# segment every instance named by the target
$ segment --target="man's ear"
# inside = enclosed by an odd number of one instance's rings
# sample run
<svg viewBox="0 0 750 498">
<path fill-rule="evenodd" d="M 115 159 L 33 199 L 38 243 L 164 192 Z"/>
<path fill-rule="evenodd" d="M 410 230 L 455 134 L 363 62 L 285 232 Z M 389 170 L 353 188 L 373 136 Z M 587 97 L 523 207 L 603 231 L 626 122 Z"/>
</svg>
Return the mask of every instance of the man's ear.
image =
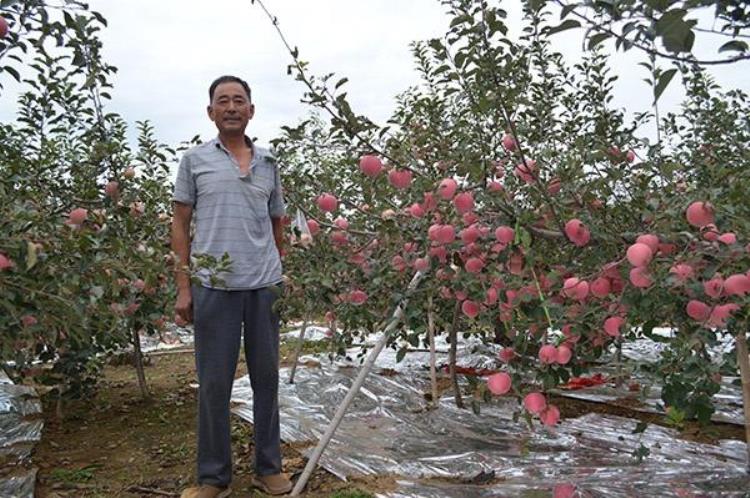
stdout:
<svg viewBox="0 0 750 498">
<path fill-rule="evenodd" d="M 214 115 L 213 108 L 211 105 L 208 105 L 206 109 L 208 116 L 209 117 L 211 121 L 215 121 Z"/>
<path fill-rule="evenodd" d="M 250 103 L 249 119 L 251 119 L 254 117 L 255 111 L 255 107 L 253 103 Z"/>
</svg>

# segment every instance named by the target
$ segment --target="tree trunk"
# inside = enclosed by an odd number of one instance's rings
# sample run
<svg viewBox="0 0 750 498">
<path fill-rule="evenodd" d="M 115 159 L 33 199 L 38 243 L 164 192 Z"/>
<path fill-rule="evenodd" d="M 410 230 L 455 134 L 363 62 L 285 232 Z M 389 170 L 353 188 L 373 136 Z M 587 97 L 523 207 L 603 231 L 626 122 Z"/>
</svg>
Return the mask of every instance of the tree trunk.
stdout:
<svg viewBox="0 0 750 498">
<path fill-rule="evenodd" d="M 150 396 L 146 382 L 142 351 L 141 352 L 140 335 L 137 329 L 134 327 L 132 334 L 132 338 L 134 350 L 134 364 L 136 371 L 141 395 L 144 400 L 148 399 Z"/>
<path fill-rule="evenodd" d="M 306 314 L 303 323 L 299 336 L 299 342 L 296 347 L 292 359 L 292 363 L 288 384 L 294 384 L 294 378 L 298 364 L 298 359 L 303 347 L 304 343 L 304 339 L 309 319 L 309 314 Z"/>
<path fill-rule="evenodd" d="M 623 383 L 623 373 L 622 350 L 622 342 L 616 344 L 616 387 L 621 387 Z"/>
<path fill-rule="evenodd" d="M 750 361 L 748 353 L 748 348 L 745 335 L 746 335 L 744 328 L 736 336 L 738 360 L 740 371 L 742 384 L 744 415 L 745 413 L 745 425 L 747 452 L 746 471 L 750 474 Z"/>
<path fill-rule="evenodd" d="M 457 340 L 457 332 L 461 309 L 461 304 L 458 300 L 454 309 L 454 314 L 449 335 L 450 344 L 449 361 L 449 369 L 452 386 L 454 391 L 454 395 L 456 406 L 461 409 L 465 408 L 456 372 Z"/>
<path fill-rule="evenodd" d="M 63 401 L 64 403 L 62 392 L 58 392 L 55 405 L 55 412 L 56 418 L 59 422 L 63 422 L 64 418 Z"/>
<path fill-rule="evenodd" d="M 432 296 L 430 296 L 428 300 L 428 333 L 430 353 L 430 368 L 431 390 L 431 406 L 436 407 L 439 405 L 439 398 L 437 382 L 436 365 L 435 331 L 433 304 Z"/>
</svg>

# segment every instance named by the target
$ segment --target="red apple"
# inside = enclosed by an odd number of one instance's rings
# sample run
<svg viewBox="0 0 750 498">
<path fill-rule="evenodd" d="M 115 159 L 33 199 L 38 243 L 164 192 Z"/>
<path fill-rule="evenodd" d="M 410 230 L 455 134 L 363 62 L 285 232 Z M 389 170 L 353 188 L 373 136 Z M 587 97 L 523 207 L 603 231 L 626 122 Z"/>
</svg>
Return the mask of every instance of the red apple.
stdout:
<svg viewBox="0 0 750 498">
<path fill-rule="evenodd" d="M 643 267 L 649 264 L 653 256 L 653 251 L 647 244 L 638 242 L 630 246 L 627 251 L 627 259 L 634 267 Z"/>
<path fill-rule="evenodd" d="M 686 311 L 689 317 L 697 321 L 705 321 L 709 317 L 711 312 L 711 308 L 703 302 L 696 300 L 690 300 L 686 307 Z"/>
<path fill-rule="evenodd" d="M 405 189 L 409 187 L 411 183 L 412 179 L 412 175 L 411 171 L 407 170 L 391 170 L 388 175 L 389 183 L 397 189 Z"/>
<path fill-rule="evenodd" d="M 504 372 L 499 372 L 501 373 L 494 374 L 488 377 L 487 381 L 487 385 L 490 392 L 495 395 L 503 395 L 509 392 L 512 386 L 512 380 L 509 374 Z"/>
<path fill-rule="evenodd" d="M 457 211 L 461 214 L 469 212 L 473 210 L 474 206 L 474 202 L 473 195 L 469 192 L 462 192 L 464 193 L 457 194 L 453 200 L 454 205 Z"/>
<path fill-rule="evenodd" d="M 524 397 L 523 404 L 525 409 L 533 414 L 539 414 L 547 407 L 546 400 L 543 394 L 539 392 L 533 392 L 528 394 Z"/>
<path fill-rule="evenodd" d="M 338 203 L 337 198 L 331 194 L 325 193 L 320 195 L 317 199 L 317 205 L 322 211 L 329 212 L 336 210 Z"/>
<path fill-rule="evenodd" d="M 579 247 L 587 245 L 590 240 L 590 233 L 587 227 L 578 219 L 570 219 L 564 227 L 565 233 L 569 240 Z"/>
<path fill-rule="evenodd" d="M 686 211 L 686 217 L 688 222 L 692 225 L 700 228 L 714 222 L 714 211 L 712 205 L 706 202 L 697 201 L 690 204 Z"/>
<path fill-rule="evenodd" d="M 9 31 L 9 25 L 7 21 L 4 17 L 0 16 L 0 39 L 4 38 L 8 35 Z"/>
<path fill-rule="evenodd" d="M 552 345 L 546 344 L 539 349 L 538 355 L 539 359 L 542 364 L 551 364 L 556 362 L 557 358 L 557 349 Z"/>
<path fill-rule="evenodd" d="M 444 178 L 440 183 L 438 187 L 438 193 L 443 199 L 448 200 L 452 199 L 458 187 L 457 183 L 454 179 L 450 178 Z"/>
<path fill-rule="evenodd" d="M 82 225 L 87 218 L 89 212 L 84 208 L 77 208 L 72 210 L 69 214 L 68 219 L 69 224 L 78 226 Z"/>
<path fill-rule="evenodd" d="M 362 173 L 369 177 L 374 177 L 379 175 L 383 168 L 383 165 L 381 161 L 377 156 L 373 155 L 364 155 L 360 160 L 359 166 Z"/>
</svg>

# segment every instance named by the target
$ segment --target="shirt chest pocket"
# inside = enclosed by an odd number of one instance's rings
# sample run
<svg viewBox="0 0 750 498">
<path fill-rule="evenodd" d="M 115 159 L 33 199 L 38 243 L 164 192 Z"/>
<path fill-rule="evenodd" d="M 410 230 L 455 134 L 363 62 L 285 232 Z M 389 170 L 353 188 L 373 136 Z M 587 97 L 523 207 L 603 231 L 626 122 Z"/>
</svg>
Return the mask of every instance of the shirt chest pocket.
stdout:
<svg viewBox="0 0 750 498">
<path fill-rule="evenodd" d="M 269 214 L 268 205 L 272 190 L 267 184 L 259 179 L 250 180 L 248 177 L 240 179 L 243 195 L 251 212 L 259 218 L 268 218 Z"/>
</svg>

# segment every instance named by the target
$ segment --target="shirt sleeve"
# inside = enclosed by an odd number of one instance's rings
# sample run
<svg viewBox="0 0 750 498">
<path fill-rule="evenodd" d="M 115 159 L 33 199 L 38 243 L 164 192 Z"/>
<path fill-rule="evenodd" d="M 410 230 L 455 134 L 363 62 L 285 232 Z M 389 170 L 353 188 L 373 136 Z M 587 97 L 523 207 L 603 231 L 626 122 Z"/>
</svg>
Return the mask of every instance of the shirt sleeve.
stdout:
<svg viewBox="0 0 750 498">
<path fill-rule="evenodd" d="M 180 203 L 192 206 L 195 205 L 196 192 L 195 191 L 195 182 L 193 176 L 189 154 L 184 154 L 178 167 L 174 188 L 173 200 Z"/>
<path fill-rule="evenodd" d="M 283 195 L 283 191 L 280 179 L 280 174 L 277 165 L 274 165 L 274 171 L 275 183 L 273 191 L 271 193 L 268 203 L 270 217 L 275 218 L 280 218 L 286 215 L 286 211 L 285 204 Z"/>
</svg>

